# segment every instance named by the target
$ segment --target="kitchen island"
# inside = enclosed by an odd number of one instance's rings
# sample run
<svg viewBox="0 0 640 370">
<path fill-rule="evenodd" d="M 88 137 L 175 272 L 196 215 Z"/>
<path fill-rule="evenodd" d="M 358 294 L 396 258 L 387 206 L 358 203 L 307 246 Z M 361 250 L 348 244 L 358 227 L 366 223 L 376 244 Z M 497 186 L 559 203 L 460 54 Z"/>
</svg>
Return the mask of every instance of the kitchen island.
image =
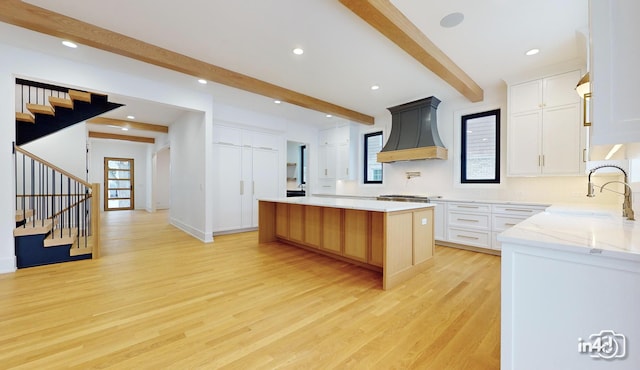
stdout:
<svg viewBox="0 0 640 370">
<path fill-rule="evenodd" d="M 365 267 L 382 273 L 382 288 L 386 290 L 398 285 L 424 270 L 434 253 L 433 214 L 433 205 L 426 203 L 394 202 L 370 200 L 316 197 L 259 199 L 259 243 L 280 241 Z"/>
<path fill-rule="evenodd" d="M 501 369 L 639 369 L 640 356 L 640 222 L 627 220 L 620 216 L 620 210 L 605 212 L 550 207 L 547 211 L 535 215 L 500 234 L 497 238 L 502 242 L 501 339 Z"/>
</svg>

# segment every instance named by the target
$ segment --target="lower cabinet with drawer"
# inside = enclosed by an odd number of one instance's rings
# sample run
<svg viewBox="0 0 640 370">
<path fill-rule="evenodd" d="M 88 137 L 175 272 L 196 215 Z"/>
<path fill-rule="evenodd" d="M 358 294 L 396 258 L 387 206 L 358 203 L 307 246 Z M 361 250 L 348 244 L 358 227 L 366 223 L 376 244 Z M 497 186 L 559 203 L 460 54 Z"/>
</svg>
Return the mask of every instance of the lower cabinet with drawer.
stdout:
<svg viewBox="0 0 640 370">
<path fill-rule="evenodd" d="M 498 234 L 535 214 L 544 211 L 547 205 L 518 204 L 510 203 L 487 203 L 465 202 L 446 202 L 445 212 L 446 232 L 442 239 L 437 238 L 440 243 L 445 245 L 449 243 L 453 246 L 482 248 L 488 251 L 497 251 L 502 248 L 497 239 Z"/>
</svg>

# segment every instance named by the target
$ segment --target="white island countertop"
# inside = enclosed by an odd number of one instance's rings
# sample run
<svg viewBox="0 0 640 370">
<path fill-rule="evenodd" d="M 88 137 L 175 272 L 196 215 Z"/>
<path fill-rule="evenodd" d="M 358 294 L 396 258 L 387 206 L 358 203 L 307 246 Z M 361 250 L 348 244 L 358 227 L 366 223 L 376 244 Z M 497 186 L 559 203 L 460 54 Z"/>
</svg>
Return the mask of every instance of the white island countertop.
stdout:
<svg viewBox="0 0 640 370">
<path fill-rule="evenodd" d="M 431 207 L 435 207 L 435 204 L 425 203 L 401 202 L 345 198 L 317 197 L 311 196 L 309 197 L 266 198 L 259 198 L 260 201 L 316 206 L 336 208 L 362 210 L 380 212 L 390 212 L 403 211 Z"/>
<path fill-rule="evenodd" d="M 551 207 L 546 211 L 533 216 L 498 235 L 498 239 L 504 244 L 508 243 L 523 244 L 544 248 L 560 250 L 577 253 L 584 253 L 634 261 L 640 261 L 640 221 L 630 221 L 620 216 L 618 212 L 576 210 L 572 211 L 561 207 Z"/>
</svg>

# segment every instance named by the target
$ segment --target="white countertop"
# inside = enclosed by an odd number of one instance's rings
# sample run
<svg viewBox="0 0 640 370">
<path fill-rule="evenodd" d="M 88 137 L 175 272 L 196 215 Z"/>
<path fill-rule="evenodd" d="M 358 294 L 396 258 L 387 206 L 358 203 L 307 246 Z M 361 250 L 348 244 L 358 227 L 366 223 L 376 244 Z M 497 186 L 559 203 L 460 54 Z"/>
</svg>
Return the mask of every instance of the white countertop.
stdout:
<svg viewBox="0 0 640 370">
<path fill-rule="evenodd" d="M 393 212 L 432 207 L 436 207 L 434 204 L 426 203 L 400 202 L 345 198 L 318 197 L 311 196 L 309 197 L 270 198 L 262 198 L 258 200 L 264 201 L 284 203 L 327 207 L 382 212 Z"/>
<path fill-rule="evenodd" d="M 575 209 L 555 206 L 550 208 L 546 211 L 533 216 L 498 235 L 498 239 L 503 243 L 513 243 L 577 253 L 585 253 L 635 261 L 640 261 L 640 221 L 628 221 L 620 215 L 620 210 Z"/>
</svg>

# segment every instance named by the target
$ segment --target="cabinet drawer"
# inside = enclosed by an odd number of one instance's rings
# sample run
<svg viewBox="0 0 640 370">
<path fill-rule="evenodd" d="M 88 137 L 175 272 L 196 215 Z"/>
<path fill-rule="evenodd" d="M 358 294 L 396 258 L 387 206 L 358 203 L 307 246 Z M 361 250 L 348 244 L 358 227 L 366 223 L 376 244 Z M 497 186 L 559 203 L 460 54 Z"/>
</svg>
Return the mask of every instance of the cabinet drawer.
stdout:
<svg viewBox="0 0 640 370">
<path fill-rule="evenodd" d="M 487 248 L 491 248 L 491 232 L 475 231 L 458 229 L 454 228 L 448 228 L 448 241 L 461 244 Z"/>
<path fill-rule="evenodd" d="M 520 217 L 516 216 L 504 215 L 494 214 L 492 217 L 493 230 L 498 232 L 506 230 L 514 226 L 528 217 L 524 216 Z"/>
<path fill-rule="evenodd" d="M 486 230 L 490 230 L 490 215 L 478 213 L 478 214 L 469 213 L 449 212 L 448 223 L 449 226 L 478 229 Z"/>
<path fill-rule="evenodd" d="M 492 212 L 495 213 L 505 214 L 517 216 L 529 217 L 545 210 L 547 206 L 528 206 L 520 205 L 498 204 L 493 204 L 492 207 Z"/>
<path fill-rule="evenodd" d="M 449 211 L 456 211 L 478 213 L 489 213 L 491 210 L 491 204 L 475 203 L 448 203 L 447 207 Z"/>
</svg>

